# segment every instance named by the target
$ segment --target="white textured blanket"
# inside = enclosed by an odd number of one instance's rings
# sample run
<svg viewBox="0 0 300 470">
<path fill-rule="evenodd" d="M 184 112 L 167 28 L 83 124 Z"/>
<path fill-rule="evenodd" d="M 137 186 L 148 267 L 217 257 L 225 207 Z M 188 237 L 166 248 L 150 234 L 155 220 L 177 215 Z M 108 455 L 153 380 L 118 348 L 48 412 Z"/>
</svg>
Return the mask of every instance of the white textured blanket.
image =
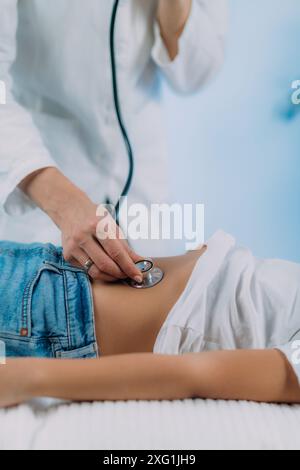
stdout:
<svg viewBox="0 0 300 470">
<path fill-rule="evenodd" d="M 300 407 L 261 405 L 250 403 L 220 402 L 196 400 L 171 402 L 145 402 L 78 404 L 64 404 L 47 406 L 28 405 L 0 412 L 0 449 L 87 449 L 94 450 L 135 449 L 156 450 L 217 449 L 300 449 Z"/>
</svg>

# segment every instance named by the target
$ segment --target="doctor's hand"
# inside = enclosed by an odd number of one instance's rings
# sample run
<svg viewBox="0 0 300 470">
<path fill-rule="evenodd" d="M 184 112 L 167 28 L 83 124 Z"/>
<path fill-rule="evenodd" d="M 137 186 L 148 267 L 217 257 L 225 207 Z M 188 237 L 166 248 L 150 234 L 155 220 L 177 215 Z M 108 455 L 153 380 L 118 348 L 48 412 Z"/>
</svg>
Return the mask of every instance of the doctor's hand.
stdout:
<svg viewBox="0 0 300 470">
<path fill-rule="evenodd" d="M 131 250 L 114 220 L 106 211 L 100 211 L 100 215 L 96 215 L 99 206 L 95 205 L 84 192 L 75 185 L 56 168 L 49 167 L 33 173 L 24 179 L 19 186 L 53 221 L 61 231 L 64 257 L 66 261 L 83 267 L 87 261 L 94 262 L 88 271 L 91 279 L 111 282 L 129 277 L 137 282 L 142 282 L 141 272 L 137 268 L 134 263 L 142 258 Z"/>
<path fill-rule="evenodd" d="M 91 260 L 93 264 L 88 271 L 89 276 L 95 280 L 101 280 L 107 282 L 111 282 L 127 278 L 132 278 L 138 282 L 142 282 L 141 273 L 136 267 L 134 263 L 141 259 L 129 246 L 121 230 L 117 225 L 115 221 L 108 211 L 104 206 L 98 206 L 91 202 L 88 198 L 78 200 L 74 205 L 74 201 L 65 213 L 60 225 L 62 233 L 63 252 L 65 260 L 73 264 L 84 266 L 87 261 Z"/>
</svg>

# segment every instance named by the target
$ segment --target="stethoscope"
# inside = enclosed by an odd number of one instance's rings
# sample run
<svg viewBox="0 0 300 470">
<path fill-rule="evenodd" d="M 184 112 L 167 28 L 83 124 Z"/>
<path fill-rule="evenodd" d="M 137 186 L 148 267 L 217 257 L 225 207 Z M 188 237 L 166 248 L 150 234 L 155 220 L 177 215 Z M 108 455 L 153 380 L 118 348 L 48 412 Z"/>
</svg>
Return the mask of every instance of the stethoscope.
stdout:
<svg viewBox="0 0 300 470">
<path fill-rule="evenodd" d="M 116 221 L 119 223 L 120 206 L 122 198 L 127 196 L 129 192 L 132 183 L 134 171 L 134 158 L 133 149 L 131 143 L 122 115 L 119 96 L 115 47 L 115 28 L 117 15 L 119 4 L 119 0 L 115 0 L 113 7 L 110 28 L 110 50 L 112 75 L 113 95 L 114 104 L 118 122 L 124 142 L 127 151 L 129 163 L 129 170 L 127 179 L 119 200 L 118 201 L 115 207 Z M 159 268 L 154 266 L 153 260 L 142 260 L 136 263 L 137 268 L 140 270 L 144 281 L 140 284 L 130 279 L 125 280 L 124 282 L 131 287 L 139 289 L 146 289 L 154 287 L 161 282 L 164 277 L 163 271 Z"/>
<path fill-rule="evenodd" d="M 126 279 L 124 282 L 125 284 L 137 289 L 146 289 L 154 287 L 162 281 L 164 277 L 163 271 L 159 268 L 154 266 L 153 260 L 142 260 L 138 262 L 137 261 L 136 266 L 141 272 L 143 279 L 142 283 L 138 283 L 131 279 Z"/>
</svg>

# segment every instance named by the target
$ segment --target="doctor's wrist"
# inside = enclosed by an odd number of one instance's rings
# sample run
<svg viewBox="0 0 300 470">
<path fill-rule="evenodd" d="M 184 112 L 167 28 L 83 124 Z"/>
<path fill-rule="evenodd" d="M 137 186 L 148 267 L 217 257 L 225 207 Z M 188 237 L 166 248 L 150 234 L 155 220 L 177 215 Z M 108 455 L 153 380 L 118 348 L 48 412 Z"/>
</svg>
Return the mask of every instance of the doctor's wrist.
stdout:
<svg viewBox="0 0 300 470">
<path fill-rule="evenodd" d="M 75 185 L 65 176 L 61 172 L 58 168 L 52 167 L 48 167 L 31 174 L 19 184 L 19 188 L 32 200 L 49 216 L 58 227 L 60 227 L 73 204 L 86 204 L 90 203 L 88 196 Z"/>
<path fill-rule="evenodd" d="M 85 193 L 66 179 L 66 182 L 62 179 L 60 183 L 56 182 L 54 188 L 51 192 L 52 195 L 44 205 L 44 211 L 60 229 L 67 223 L 69 219 L 76 219 L 76 208 L 84 208 L 88 209 L 93 203 Z M 96 209 L 93 210 L 96 214 Z"/>
</svg>

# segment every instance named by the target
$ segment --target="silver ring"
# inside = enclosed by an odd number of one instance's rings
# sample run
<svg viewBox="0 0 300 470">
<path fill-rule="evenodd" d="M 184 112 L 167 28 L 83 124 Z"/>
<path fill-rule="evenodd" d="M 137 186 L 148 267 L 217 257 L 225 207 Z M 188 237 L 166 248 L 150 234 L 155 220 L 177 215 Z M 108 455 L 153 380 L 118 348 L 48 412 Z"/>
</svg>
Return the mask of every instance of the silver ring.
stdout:
<svg viewBox="0 0 300 470">
<path fill-rule="evenodd" d="M 88 259 L 84 264 L 83 269 L 84 267 L 84 270 L 88 273 L 92 266 L 93 266 L 94 262 L 90 259 Z"/>
</svg>

